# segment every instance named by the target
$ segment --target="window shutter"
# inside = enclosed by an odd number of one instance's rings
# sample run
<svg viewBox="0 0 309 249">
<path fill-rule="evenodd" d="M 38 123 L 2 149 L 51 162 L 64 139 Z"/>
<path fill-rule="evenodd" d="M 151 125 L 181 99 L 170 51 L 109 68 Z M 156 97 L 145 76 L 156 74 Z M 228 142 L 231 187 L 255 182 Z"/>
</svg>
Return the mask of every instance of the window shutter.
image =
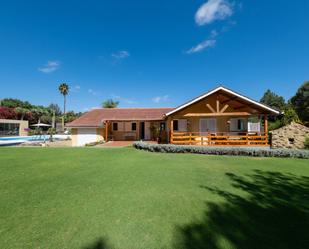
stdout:
<svg viewBox="0 0 309 249">
<path fill-rule="evenodd" d="M 238 121 L 237 119 L 231 119 L 230 122 L 230 131 L 237 131 L 237 127 Z"/>
<path fill-rule="evenodd" d="M 187 120 L 185 119 L 181 119 L 179 120 L 178 121 L 178 127 L 179 125 L 178 130 L 181 131 L 187 131 Z"/>
</svg>

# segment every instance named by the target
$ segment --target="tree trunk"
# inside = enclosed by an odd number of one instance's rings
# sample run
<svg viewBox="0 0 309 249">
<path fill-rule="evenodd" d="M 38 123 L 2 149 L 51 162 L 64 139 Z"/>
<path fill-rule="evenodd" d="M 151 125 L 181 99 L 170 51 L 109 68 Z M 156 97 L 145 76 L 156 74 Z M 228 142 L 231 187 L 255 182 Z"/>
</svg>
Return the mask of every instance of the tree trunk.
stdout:
<svg viewBox="0 0 309 249">
<path fill-rule="evenodd" d="M 64 95 L 64 109 L 63 107 L 64 111 L 64 116 L 66 112 L 66 95 Z"/>
<path fill-rule="evenodd" d="M 55 126 L 55 111 L 53 111 L 52 122 L 52 127 L 54 130 Z"/>
<path fill-rule="evenodd" d="M 64 111 L 62 121 L 62 131 L 64 131 L 64 127 L 65 121 L 64 121 L 66 113 L 66 95 L 64 95 Z"/>
</svg>

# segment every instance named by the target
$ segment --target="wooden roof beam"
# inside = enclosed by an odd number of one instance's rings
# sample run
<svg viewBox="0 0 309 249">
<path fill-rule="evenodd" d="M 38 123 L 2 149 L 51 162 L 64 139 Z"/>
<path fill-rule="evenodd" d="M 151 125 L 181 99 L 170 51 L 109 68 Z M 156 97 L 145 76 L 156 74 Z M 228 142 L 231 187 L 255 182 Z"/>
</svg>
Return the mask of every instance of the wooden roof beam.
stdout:
<svg viewBox="0 0 309 249">
<path fill-rule="evenodd" d="M 206 105 L 208 108 L 212 113 L 216 113 L 216 112 L 212 107 L 211 105 L 207 103 Z"/>
<path fill-rule="evenodd" d="M 233 101 L 237 99 L 239 97 L 235 96 L 237 97 L 231 97 L 233 98 L 229 97 L 229 99 L 221 102 L 222 105 L 226 104 Z"/>
<path fill-rule="evenodd" d="M 246 112 L 226 112 L 222 113 L 220 112 L 218 113 L 188 113 L 183 116 L 188 117 L 205 117 L 222 116 L 250 116 L 253 114 Z"/>
</svg>

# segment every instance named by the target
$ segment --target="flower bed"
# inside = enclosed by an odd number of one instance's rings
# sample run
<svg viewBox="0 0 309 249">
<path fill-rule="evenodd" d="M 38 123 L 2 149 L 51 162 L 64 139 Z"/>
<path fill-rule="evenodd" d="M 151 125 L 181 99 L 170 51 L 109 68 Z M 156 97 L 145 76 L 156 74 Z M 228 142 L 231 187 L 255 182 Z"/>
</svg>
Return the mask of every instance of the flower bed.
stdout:
<svg viewBox="0 0 309 249">
<path fill-rule="evenodd" d="M 259 148 L 255 148 L 233 147 L 216 147 L 194 146 L 179 145 L 163 144 L 150 144 L 143 142 L 136 142 L 132 144 L 134 148 L 148 151 L 152 152 L 173 153 L 190 153 L 212 155 L 227 155 L 244 156 L 267 157 L 285 157 L 298 158 L 309 159 L 309 151 L 305 150 L 287 149 L 281 149 Z"/>
</svg>

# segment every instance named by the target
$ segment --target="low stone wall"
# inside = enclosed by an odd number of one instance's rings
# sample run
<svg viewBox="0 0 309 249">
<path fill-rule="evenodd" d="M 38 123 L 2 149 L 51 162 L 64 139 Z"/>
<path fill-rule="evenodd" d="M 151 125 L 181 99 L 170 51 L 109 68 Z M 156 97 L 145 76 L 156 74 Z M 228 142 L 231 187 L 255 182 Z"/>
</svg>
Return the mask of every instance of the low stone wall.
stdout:
<svg viewBox="0 0 309 249">
<path fill-rule="evenodd" d="M 295 122 L 292 122 L 292 123 L 286 126 L 280 128 L 276 130 L 271 131 L 272 135 L 272 147 L 275 148 L 287 148 L 298 149 L 302 149 L 304 148 L 304 144 L 306 137 L 309 137 L 309 128 Z"/>
</svg>

